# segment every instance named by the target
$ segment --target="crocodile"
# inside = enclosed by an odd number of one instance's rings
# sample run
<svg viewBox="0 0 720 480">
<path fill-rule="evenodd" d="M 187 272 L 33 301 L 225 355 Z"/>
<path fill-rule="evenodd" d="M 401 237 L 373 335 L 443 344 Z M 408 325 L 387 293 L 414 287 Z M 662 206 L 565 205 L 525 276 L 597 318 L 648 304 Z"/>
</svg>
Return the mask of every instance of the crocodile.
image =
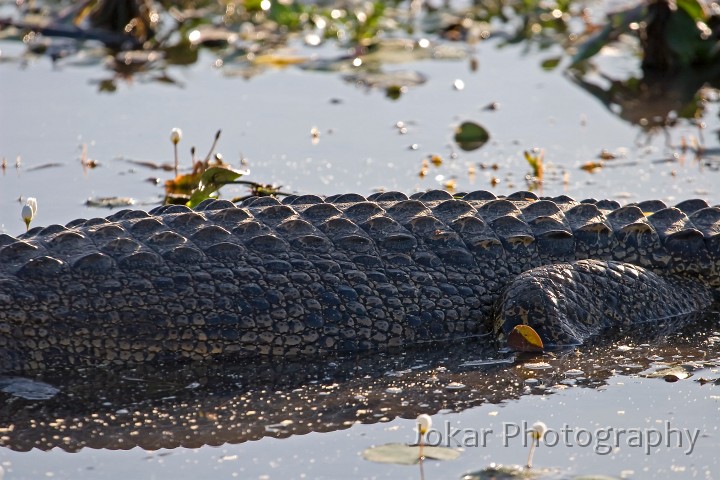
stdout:
<svg viewBox="0 0 720 480">
<path fill-rule="evenodd" d="M 406 195 L 400 192 L 334 195 L 324 198 L 314 195 L 250 198 L 237 205 L 225 200 L 207 200 L 193 210 L 184 206 L 160 206 L 150 211 L 122 210 L 105 218 L 79 219 L 64 225 L 37 227 L 20 236 L 0 235 L 0 371 L 23 371 L 62 366 L 156 364 L 226 358 L 291 357 L 401 348 L 418 344 L 501 341 L 516 324 L 534 326 L 547 345 L 578 345 L 610 328 L 678 317 L 707 309 L 720 298 L 720 208 L 699 200 L 688 200 L 671 207 L 658 199 L 625 206 L 613 200 L 575 200 L 567 196 L 540 198 L 532 192 L 519 192 L 500 198 L 486 190 L 454 195 L 438 190 Z"/>
</svg>

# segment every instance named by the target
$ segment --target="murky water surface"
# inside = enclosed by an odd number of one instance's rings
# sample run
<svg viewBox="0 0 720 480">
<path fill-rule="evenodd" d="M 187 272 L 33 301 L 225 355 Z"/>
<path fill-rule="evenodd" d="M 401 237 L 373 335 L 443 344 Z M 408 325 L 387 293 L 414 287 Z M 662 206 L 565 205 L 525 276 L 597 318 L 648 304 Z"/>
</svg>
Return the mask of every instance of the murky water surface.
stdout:
<svg viewBox="0 0 720 480">
<path fill-rule="evenodd" d="M 556 446 L 539 446 L 534 462 L 555 477 L 592 473 L 631 478 L 718 478 L 720 386 L 695 380 L 718 378 L 718 317 L 713 318 L 684 338 L 658 339 L 642 345 L 623 342 L 535 359 L 506 359 L 481 351 L 395 354 L 333 363 L 190 368 L 161 375 L 151 371 L 48 373 L 32 380 L 1 379 L 0 460 L 8 479 L 53 478 L 425 478 L 456 478 L 494 463 L 524 464 L 528 451 L 517 428 L 541 419 L 559 436 Z M 388 65 L 385 70 L 419 72 L 428 79 L 392 102 L 382 91 L 359 87 L 336 73 L 293 68 L 273 69 L 246 81 L 228 69 L 213 69 L 214 54 L 203 50 L 196 64 L 167 70 L 179 84 L 169 86 L 142 75 L 119 81 L 116 93 L 98 93 L 98 83 L 114 75 L 91 55 L 52 63 L 44 56 L 21 61 L 23 45 L 0 40 L 0 156 L 8 160 L 0 176 L 0 232 L 22 233 L 19 197 L 37 196 L 40 209 L 34 225 L 68 222 L 78 217 L 106 216 L 113 211 L 85 207 L 88 197 L 130 197 L 142 208 L 160 203 L 169 172 L 144 167 L 135 162 L 172 163 L 171 127 L 183 128 L 182 161 L 188 169 L 191 144 L 204 156 L 218 127 L 223 130 L 218 150 L 236 167 L 244 157 L 255 181 L 280 184 L 287 191 L 324 194 L 352 191 L 367 194 L 379 188 L 410 191 L 437 188 L 454 179 L 457 191 L 487 189 L 502 194 L 527 188 L 525 177 L 531 173 L 522 151 L 543 148 L 547 170 L 540 194 L 614 198 L 624 203 L 658 197 L 671 203 L 695 196 L 720 203 L 718 103 L 706 103 L 703 129 L 682 120 L 672 127 L 654 129 L 640 119 L 678 109 L 688 98 L 655 97 L 632 105 L 617 99 L 606 106 L 559 69 L 547 73 L 538 66 L 551 52 L 526 51 L 520 45 L 498 49 L 494 40 L 474 46 L 463 60 L 430 60 Z M 360 452 L 374 444 L 414 441 L 414 416 L 431 412 L 440 438 L 460 428 L 454 439 L 470 438 L 459 460 L 404 467 L 366 462 Z M 454 126 L 469 119 L 489 130 L 491 142 L 474 152 L 463 152 L 453 141 Z M 693 376 L 673 383 L 640 375 L 664 362 L 688 364 Z M 329 45 L 315 49 L 297 45 L 293 53 L 331 60 L 347 53 Z M 600 62 L 615 75 L 626 76 L 637 69 L 633 60 L 609 57 Z M 597 160 L 602 149 L 618 155 L 591 174 L 580 167 Z M 83 144 L 98 167 L 84 170 L 80 162 Z M 443 160 L 420 177 L 424 161 L 434 154 Z M 226 199 L 247 193 L 239 186 L 221 190 Z M 317 128 L 320 140 L 313 144 L 311 130 Z M 477 59 L 479 70 L 471 71 L 471 59 Z M 689 147 L 703 145 L 700 156 Z"/>
<path fill-rule="evenodd" d="M 708 103 L 704 130 L 681 120 L 674 128 L 645 128 L 622 119 L 614 110 L 635 120 L 684 105 L 667 98 L 608 108 L 570 80 L 562 71 L 544 72 L 538 65 L 549 53 L 525 53 L 522 47 L 509 46 L 499 50 L 492 41 L 475 46 L 465 60 L 425 61 L 386 66 L 385 71 L 418 71 L 429 79 L 423 86 L 411 87 L 398 101 L 389 100 L 381 90 L 371 90 L 346 82 L 339 73 L 308 71 L 295 67 L 270 70 L 247 81 L 212 67 L 215 57 L 205 50 L 195 65 L 168 69 L 182 87 L 151 81 L 141 75 L 119 83 L 116 93 L 98 93 L 97 82 L 114 75 L 100 65 L 78 67 L 68 60 L 53 66 L 47 57 L 31 59 L 26 66 L 16 59 L 24 47 L 2 41 L 0 133 L 0 154 L 9 164 L 0 178 L 0 230 L 15 234 L 23 231 L 18 197 L 37 196 L 40 210 L 34 224 L 64 223 L 79 217 L 103 216 L 111 212 L 84 207 L 88 197 L 133 197 L 140 206 L 156 205 L 164 195 L 162 184 L 172 173 L 145 168 L 127 160 L 172 164 L 173 154 L 168 132 L 174 127 L 182 128 L 181 165 L 189 170 L 191 145 L 204 157 L 217 129 L 224 130 L 217 150 L 237 168 L 244 157 L 251 172 L 248 180 L 279 184 L 287 191 L 324 194 L 352 191 L 367 194 L 380 188 L 410 191 L 438 188 L 454 178 L 457 191 L 488 189 L 502 195 L 527 188 L 525 177 L 532 172 L 522 152 L 537 147 L 545 150 L 545 181 L 541 193 L 552 196 L 564 193 L 578 198 L 609 197 L 627 202 L 656 198 L 673 202 L 696 196 L 719 203 L 718 104 Z M 476 121 L 488 130 L 492 139 L 480 150 L 465 153 L 453 143 L 454 127 L 466 120 Z M 594 174 L 580 168 L 588 162 L 597 162 L 602 149 L 619 155 Z M 332 59 L 346 53 L 327 46 L 317 50 L 298 46 L 297 53 Z M 418 175 L 429 156 L 438 155 L 444 160 L 438 168 L 431 165 L 424 179 Z M 87 146 L 87 157 L 98 162 L 97 169 L 83 169 L 80 161 L 83 144 Z M 684 154 L 678 147 L 702 141 L 705 150 L 699 159 L 689 148 Z M 620 77 L 633 69 L 620 62 L 609 62 Z M 246 194 L 247 189 L 224 187 L 225 198 Z M 477 72 L 470 71 L 470 56 L 480 62 Z M 320 141 L 313 145 L 311 131 L 317 128 Z M 465 84 L 462 90 L 452 88 L 458 78 Z M 498 110 L 484 109 L 495 101 Z M 396 125 L 403 121 L 404 135 Z M 20 169 L 14 166 L 20 155 Z"/>
<path fill-rule="evenodd" d="M 0 381 L 1 414 L 6 428 L 2 431 L 3 463 L 10 478 L 194 478 L 211 475 L 215 478 L 420 478 L 457 478 L 493 464 L 524 464 L 529 447 L 526 432 L 537 419 L 548 425 L 545 441 L 536 451 L 535 464 L 551 478 L 570 478 L 582 474 L 605 474 L 620 478 L 715 478 L 718 468 L 720 394 L 717 383 L 720 360 L 720 335 L 717 316 L 709 317 L 670 337 L 648 334 L 641 345 L 621 336 L 616 341 L 572 351 L 529 357 L 500 354 L 478 342 L 464 346 L 432 346 L 421 351 L 387 353 L 319 361 L 206 366 L 195 365 L 163 371 L 147 368 L 123 370 L 90 369 L 70 372 L 45 372 L 33 378 L 6 378 Z M 426 439 L 431 444 L 462 449 L 459 459 L 449 462 L 426 461 L 422 467 L 370 463 L 360 453 L 373 445 L 416 442 L 414 418 L 420 413 L 431 413 L 435 422 Z"/>
</svg>

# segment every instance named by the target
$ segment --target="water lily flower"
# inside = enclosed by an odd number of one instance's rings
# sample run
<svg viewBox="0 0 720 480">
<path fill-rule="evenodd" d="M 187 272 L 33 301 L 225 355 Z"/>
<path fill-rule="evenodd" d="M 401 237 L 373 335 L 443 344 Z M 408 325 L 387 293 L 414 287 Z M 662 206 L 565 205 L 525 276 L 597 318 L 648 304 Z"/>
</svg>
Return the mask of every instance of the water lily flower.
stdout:
<svg viewBox="0 0 720 480">
<path fill-rule="evenodd" d="M 182 133 L 181 129 L 177 128 L 172 128 L 170 136 L 171 142 L 173 143 L 174 149 L 174 158 L 175 163 L 174 165 L 175 175 L 177 178 L 178 172 L 178 167 L 179 163 L 177 146 L 180 141 L 182 137 Z"/>
<path fill-rule="evenodd" d="M 37 212 L 37 200 L 33 197 L 29 197 L 26 202 L 22 208 L 21 212 L 21 216 L 24 221 L 26 225 L 26 230 L 29 230 L 29 226 Z"/>
<path fill-rule="evenodd" d="M 547 430 L 547 425 L 543 422 L 539 422 L 539 421 L 534 423 L 531 429 L 531 435 L 534 440 L 540 440 L 545 434 Z"/>
<path fill-rule="evenodd" d="M 543 439 L 544 436 L 547 431 L 547 427 L 545 423 L 538 421 L 533 424 L 529 432 L 532 439 L 530 450 L 526 467 L 528 469 L 532 468 L 532 461 L 535 447 L 539 444 L 539 441 Z"/>
<path fill-rule="evenodd" d="M 417 428 L 419 435 L 419 457 L 421 460 L 424 456 L 423 454 L 424 442 L 425 434 L 429 431 L 432 425 L 432 418 L 426 414 L 422 414 L 417 417 Z"/>
<path fill-rule="evenodd" d="M 171 135 L 170 137 L 173 144 L 176 145 L 179 143 L 182 137 L 182 130 L 178 128 L 173 128 L 171 131 Z"/>
</svg>

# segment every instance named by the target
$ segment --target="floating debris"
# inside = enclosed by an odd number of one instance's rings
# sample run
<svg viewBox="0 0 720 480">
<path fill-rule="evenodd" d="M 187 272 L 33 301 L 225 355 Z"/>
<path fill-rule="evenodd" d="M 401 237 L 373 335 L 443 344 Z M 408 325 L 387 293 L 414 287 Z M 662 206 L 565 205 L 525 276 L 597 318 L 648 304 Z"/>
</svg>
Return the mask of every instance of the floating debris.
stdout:
<svg viewBox="0 0 720 480">
<path fill-rule="evenodd" d="M 320 137 L 320 132 L 318 128 L 316 127 L 312 127 L 311 130 L 310 135 L 311 133 L 312 143 L 313 145 L 317 145 L 319 143 Z"/>
<path fill-rule="evenodd" d="M 201 25 L 196 29 L 191 31 L 187 37 L 189 41 L 193 46 L 218 47 L 223 47 L 238 41 L 239 37 L 237 33 L 228 30 L 207 25 Z"/>
<path fill-rule="evenodd" d="M 39 381 L 26 378 L 14 377 L 7 377 L 5 378 L 0 378 L 0 391 L 25 400 L 48 400 L 55 396 L 60 390 L 52 385 Z"/>
<path fill-rule="evenodd" d="M 458 382 L 452 382 L 445 386 L 446 391 L 447 390 L 461 390 L 466 388 L 466 385 Z"/>
<path fill-rule="evenodd" d="M 676 382 L 690 377 L 694 368 L 692 365 L 674 365 L 676 366 L 671 366 L 643 375 L 647 378 L 662 378 L 668 382 Z"/>
<path fill-rule="evenodd" d="M 595 173 L 602 169 L 604 165 L 605 164 L 601 161 L 589 161 L 585 163 L 579 168 L 590 173 Z"/>
<path fill-rule="evenodd" d="M 527 369 L 534 370 L 542 370 L 552 368 L 552 367 L 549 363 L 545 362 L 529 362 L 522 364 L 522 367 Z"/>
<path fill-rule="evenodd" d="M 410 87 L 418 86 L 426 83 L 427 77 L 419 72 L 411 71 L 397 71 L 388 73 L 378 72 L 362 72 L 346 75 L 342 78 L 347 82 L 356 84 L 357 86 L 364 87 L 371 89 L 380 89 L 385 90 L 388 95 L 392 93 L 397 93 L 398 97 Z"/>
<path fill-rule="evenodd" d="M 612 160 L 618 158 L 618 155 L 615 154 L 605 149 L 604 149 L 599 153 L 599 158 L 603 160 Z"/>
<path fill-rule="evenodd" d="M 59 162 L 49 162 L 51 163 L 47 163 L 39 165 L 29 168 L 26 169 L 28 172 L 47 169 L 52 168 L 60 167 L 64 166 L 64 164 Z"/>
<path fill-rule="evenodd" d="M 86 200 L 85 204 L 87 207 L 100 208 L 116 208 L 126 206 L 130 206 L 135 204 L 135 199 L 128 197 L 91 197 Z"/>
<path fill-rule="evenodd" d="M 422 457 L 420 454 L 420 446 L 395 443 L 376 446 L 369 448 L 362 452 L 362 456 L 366 460 L 374 462 L 395 464 L 402 465 L 415 465 L 427 459 L 442 461 L 448 461 L 457 459 L 460 455 L 460 451 L 450 448 L 445 447 L 425 446 L 422 451 Z"/>
</svg>

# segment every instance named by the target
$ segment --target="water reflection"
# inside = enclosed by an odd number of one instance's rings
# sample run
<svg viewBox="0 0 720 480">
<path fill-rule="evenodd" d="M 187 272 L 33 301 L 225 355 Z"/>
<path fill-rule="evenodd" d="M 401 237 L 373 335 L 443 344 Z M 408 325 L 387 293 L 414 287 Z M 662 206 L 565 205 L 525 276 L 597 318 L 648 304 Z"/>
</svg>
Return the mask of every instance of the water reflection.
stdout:
<svg viewBox="0 0 720 480">
<path fill-rule="evenodd" d="M 664 130 L 675 125 L 680 118 L 699 124 L 707 109 L 708 103 L 718 99 L 712 89 L 720 88 L 720 66 L 715 65 L 707 68 L 695 68 L 669 73 L 645 72 L 642 77 L 631 77 L 623 80 L 619 80 L 601 72 L 593 75 L 582 71 L 569 71 L 568 75 L 571 81 L 600 101 L 608 110 L 627 122 L 641 127 L 646 134 L 659 130 Z"/>
<path fill-rule="evenodd" d="M 90 369 L 65 372 L 45 372 L 31 378 L 0 378 L 0 445 L 19 451 L 59 448 L 71 452 L 85 448 L 130 449 L 137 446 L 151 449 L 242 443 L 267 437 L 283 438 L 293 435 L 349 429 L 353 424 L 385 422 L 397 417 L 413 418 L 421 413 L 456 412 L 487 403 L 498 403 L 528 395 L 548 395 L 567 388 L 599 388 L 614 374 L 633 375 L 664 362 L 691 362 L 695 368 L 717 367 L 720 362 L 720 339 L 717 332 L 720 316 L 714 314 L 676 334 L 664 337 L 655 326 L 632 337 L 647 343 L 638 345 L 619 335 L 615 341 L 540 357 L 517 357 L 500 354 L 476 344 L 457 347 L 438 346 L 420 351 L 386 353 L 347 358 L 323 359 L 314 362 L 254 363 L 211 365 L 187 365 L 183 368 Z"/>
<path fill-rule="evenodd" d="M 17 1 L 19 8 L 4 18 L 0 9 L 0 38 L 20 40 L 27 46 L 26 59 L 35 55 L 47 55 L 60 65 L 105 64 L 112 76 L 94 81 L 101 92 L 116 92 L 119 81 L 148 81 L 183 86 L 170 67 L 191 65 L 199 61 L 199 49 L 207 49 L 216 56 L 213 66 L 228 76 L 249 79 L 273 69 L 297 66 L 307 71 L 340 72 L 348 83 L 382 90 L 393 101 L 412 87 L 424 84 L 427 79 L 421 71 L 389 71 L 386 66 L 430 60 L 469 60 L 476 71 L 475 46 L 487 38 L 497 38 L 499 46 L 523 42 L 528 51 L 536 46 L 541 50 L 561 46 L 571 53 L 573 48 L 595 52 L 614 43 L 613 24 L 644 20 L 648 14 L 641 5 L 610 15 L 603 30 L 588 19 L 589 11 L 581 11 L 570 3 L 559 6 L 508 2 L 506 11 L 491 2 L 445 2 L 441 7 L 423 3 L 371 2 L 349 6 L 342 2 L 251 2 L 221 5 L 199 0 L 157 9 L 148 0 L 100 0 L 66 7 L 63 2 L 47 1 L 32 9 L 27 2 Z M 566 70 L 570 79 L 620 117 L 650 134 L 674 125 L 679 118 L 697 122 L 704 116 L 710 87 L 718 88 L 720 69 L 714 61 L 704 68 L 683 68 L 671 72 L 646 70 L 641 77 L 618 80 L 600 71 L 589 60 L 595 53 L 586 53 Z M 542 61 L 543 69 L 552 70 L 561 63 L 563 55 Z M 625 58 L 636 54 L 626 48 Z M 334 48 L 317 49 L 329 44 Z M 101 43 L 106 49 L 94 48 Z M 694 33 L 692 24 L 688 35 Z"/>
</svg>

